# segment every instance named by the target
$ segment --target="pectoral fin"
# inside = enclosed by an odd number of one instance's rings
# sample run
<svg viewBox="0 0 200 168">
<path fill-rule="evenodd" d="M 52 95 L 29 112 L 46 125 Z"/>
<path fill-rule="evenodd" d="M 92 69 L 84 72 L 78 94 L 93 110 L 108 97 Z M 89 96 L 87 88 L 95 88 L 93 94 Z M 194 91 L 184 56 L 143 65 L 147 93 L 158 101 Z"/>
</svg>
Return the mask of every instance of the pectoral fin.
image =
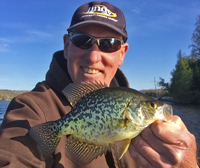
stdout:
<svg viewBox="0 0 200 168">
<path fill-rule="evenodd" d="M 118 159 L 120 160 L 127 150 L 130 144 L 131 140 L 132 139 L 123 139 L 125 140 L 117 141 L 115 143 L 115 148 L 117 155 Z"/>
<path fill-rule="evenodd" d="M 65 148 L 66 151 L 65 152 L 66 156 L 75 163 L 81 166 L 81 165 L 85 165 L 90 163 L 93 159 L 95 159 L 99 156 L 103 154 L 106 154 L 107 150 L 109 150 L 110 147 L 109 146 L 101 145 L 96 145 L 78 138 L 72 135 L 71 135 L 67 138 L 67 142 Z"/>
</svg>

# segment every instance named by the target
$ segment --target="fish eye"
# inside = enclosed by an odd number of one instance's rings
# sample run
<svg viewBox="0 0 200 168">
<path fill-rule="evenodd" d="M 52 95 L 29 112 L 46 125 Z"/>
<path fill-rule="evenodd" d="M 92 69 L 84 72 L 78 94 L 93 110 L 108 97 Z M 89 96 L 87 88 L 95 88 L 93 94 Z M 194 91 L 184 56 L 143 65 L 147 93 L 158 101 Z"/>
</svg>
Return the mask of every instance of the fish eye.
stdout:
<svg viewBox="0 0 200 168">
<path fill-rule="evenodd" d="M 156 104 L 152 102 L 150 102 L 150 107 L 153 108 L 157 108 L 157 104 Z"/>
</svg>

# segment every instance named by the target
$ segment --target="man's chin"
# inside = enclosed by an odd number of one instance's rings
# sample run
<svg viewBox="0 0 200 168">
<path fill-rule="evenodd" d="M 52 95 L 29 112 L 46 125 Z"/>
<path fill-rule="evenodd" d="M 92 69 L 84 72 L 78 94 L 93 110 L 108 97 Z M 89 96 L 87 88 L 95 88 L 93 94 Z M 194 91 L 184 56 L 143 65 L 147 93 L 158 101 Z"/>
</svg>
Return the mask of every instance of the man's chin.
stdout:
<svg viewBox="0 0 200 168">
<path fill-rule="evenodd" d="M 88 77 L 83 79 L 79 82 L 82 83 L 82 82 L 87 83 L 105 83 L 105 81 L 96 77 L 96 78 L 91 77 L 93 78 L 90 77 L 89 79 Z"/>
</svg>

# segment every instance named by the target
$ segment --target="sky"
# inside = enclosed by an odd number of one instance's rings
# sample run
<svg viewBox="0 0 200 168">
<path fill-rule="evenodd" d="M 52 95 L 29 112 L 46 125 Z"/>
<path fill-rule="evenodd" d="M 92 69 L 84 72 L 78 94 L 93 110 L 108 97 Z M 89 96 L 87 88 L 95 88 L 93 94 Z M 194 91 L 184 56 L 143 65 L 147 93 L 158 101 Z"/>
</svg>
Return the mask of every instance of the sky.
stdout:
<svg viewBox="0 0 200 168">
<path fill-rule="evenodd" d="M 63 49 L 63 36 L 70 24 L 73 13 L 79 6 L 90 1 L 82 0 L 42 0 L 25 0 L 1 0 L 0 3 L 0 89 L 19 90 L 32 90 L 37 83 L 44 80 L 50 64 L 54 52 Z M 192 43 L 192 34 L 195 29 L 196 16 L 200 15 L 200 1 L 198 0 L 118 0 L 107 0 L 112 4 L 120 8 L 123 12 L 125 16 L 128 36 L 129 49 L 127 53 L 123 64 L 120 68 L 126 75 L 130 83 L 131 88 L 139 90 L 155 88 L 155 81 L 158 82 L 161 76 L 166 82 L 170 82 L 171 76 L 171 72 L 174 68 L 177 61 L 177 54 L 180 49 L 183 54 L 189 55 L 191 51 L 189 47 Z"/>
</svg>

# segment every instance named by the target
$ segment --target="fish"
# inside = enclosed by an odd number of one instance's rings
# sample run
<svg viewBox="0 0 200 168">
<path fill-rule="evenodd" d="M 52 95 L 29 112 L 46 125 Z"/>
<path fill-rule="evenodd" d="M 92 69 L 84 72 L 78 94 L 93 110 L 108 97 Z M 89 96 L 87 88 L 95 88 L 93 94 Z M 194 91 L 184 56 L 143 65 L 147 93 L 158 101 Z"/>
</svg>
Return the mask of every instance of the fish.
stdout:
<svg viewBox="0 0 200 168">
<path fill-rule="evenodd" d="M 144 129 L 157 120 L 169 121 L 173 115 L 173 110 L 171 106 L 160 101 L 153 99 L 138 91 L 131 88 L 123 87 L 108 87 L 104 84 L 100 83 L 70 83 L 63 91 L 63 93 L 72 106 L 72 110 L 60 119 L 55 121 L 51 121 L 34 126 L 29 130 L 29 134 L 37 143 L 37 147 L 41 155 L 42 160 L 44 160 L 51 156 L 55 150 L 62 136 L 67 136 L 67 139 L 65 147 L 65 152 L 66 156 L 78 165 L 84 165 L 88 164 L 93 160 L 109 151 L 115 150 L 117 159 L 120 160 L 126 152 L 130 144 L 132 138 L 133 138 L 140 134 Z"/>
</svg>

